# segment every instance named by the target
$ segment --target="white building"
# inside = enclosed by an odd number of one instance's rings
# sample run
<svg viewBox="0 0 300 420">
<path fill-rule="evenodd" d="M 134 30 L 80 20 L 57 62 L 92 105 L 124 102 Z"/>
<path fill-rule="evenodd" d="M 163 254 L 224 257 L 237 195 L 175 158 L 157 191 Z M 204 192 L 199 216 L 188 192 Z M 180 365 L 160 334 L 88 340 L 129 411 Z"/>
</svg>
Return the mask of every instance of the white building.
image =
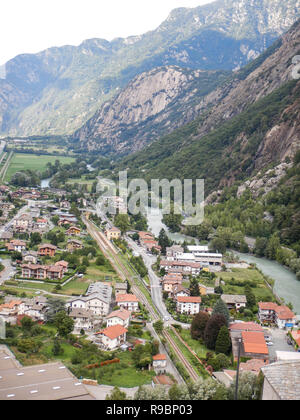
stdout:
<svg viewBox="0 0 300 420">
<path fill-rule="evenodd" d="M 113 312 L 109 315 L 108 315 L 106 319 L 107 323 L 107 327 L 113 326 L 116 325 L 121 325 L 126 328 L 128 328 L 131 318 L 131 312 L 121 308 L 122 309 Z"/>
<path fill-rule="evenodd" d="M 183 296 L 181 296 L 177 298 L 176 307 L 177 312 L 184 314 L 192 315 L 197 314 L 200 312 L 201 298 L 199 297 Z"/>
<path fill-rule="evenodd" d="M 76 309 L 80 308 L 81 309 L 85 309 L 93 312 L 93 314 L 97 316 L 104 317 L 108 315 L 110 311 L 111 300 L 98 293 L 96 293 L 88 296 L 75 298 L 71 300 L 66 304 L 67 308 Z"/>
<path fill-rule="evenodd" d="M 120 295 L 120 294 L 116 296 L 116 303 L 119 307 L 127 310 L 133 312 L 138 312 L 139 310 L 139 301 L 135 295 L 133 294 L 128 294 Z"/>
<path fill-rule="evenodd" d="M 115 325 L 107 328 L 95 334 L 95 343 L 100 345 L 104 350 L 110 351 L 118 348 L 122 345 L 126 343 L 126 333 L 128 332 L 126 328 L 125 328 L 121 325 Z"/>
</svg>

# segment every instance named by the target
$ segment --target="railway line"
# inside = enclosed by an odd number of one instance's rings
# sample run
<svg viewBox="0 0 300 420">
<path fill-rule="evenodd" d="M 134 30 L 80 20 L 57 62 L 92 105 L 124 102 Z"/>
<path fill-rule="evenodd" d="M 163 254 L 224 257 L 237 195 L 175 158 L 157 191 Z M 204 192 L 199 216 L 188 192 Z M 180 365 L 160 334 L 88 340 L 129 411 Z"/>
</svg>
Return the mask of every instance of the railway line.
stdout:
<svg viewBox="0 0 300 420">
<path fill-rule="evenodd" d="M 176 355 L 180 361 L 184 366 L 190 376 L 190 377 L 194 382 L 198 380 L 199 376 L 192 366 L 185 357 L 182 353 L 179 347 L 169 333 L 165 329 L 163 332 L 164 337 L 173 349 L 175 351 Z"/>
</svg>

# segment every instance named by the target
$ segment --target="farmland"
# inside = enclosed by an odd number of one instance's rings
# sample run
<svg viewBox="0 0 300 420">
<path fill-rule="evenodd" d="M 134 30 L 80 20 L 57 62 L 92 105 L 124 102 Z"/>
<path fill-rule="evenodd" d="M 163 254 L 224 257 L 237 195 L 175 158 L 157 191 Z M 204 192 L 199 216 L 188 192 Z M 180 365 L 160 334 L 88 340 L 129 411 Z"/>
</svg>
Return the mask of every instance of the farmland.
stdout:
<svg viewBox="0 0 300 420">
<path fill-rule="evenodd" d="M 52 163 L 53 165 L 57 159 L 63 164 L 67 164 L 73 162 L 75 159 L 71 157 L 54 156 L 46 155 L 25 154 L 19 153 L 15 153 L 12 157 L 5 176 L 5 181 L 10 181 L 11 177 L 17 172 L 23 170 L 34 170 L 42 172 L 46 169 L 47 163 Z"/>
</svg>

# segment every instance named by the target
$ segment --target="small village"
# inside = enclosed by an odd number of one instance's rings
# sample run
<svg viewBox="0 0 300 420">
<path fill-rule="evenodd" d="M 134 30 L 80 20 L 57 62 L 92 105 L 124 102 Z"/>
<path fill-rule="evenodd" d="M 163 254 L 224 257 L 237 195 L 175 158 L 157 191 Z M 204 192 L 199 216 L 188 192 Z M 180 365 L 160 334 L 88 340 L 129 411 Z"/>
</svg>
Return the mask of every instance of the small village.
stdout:
<svg viewBox="0 0 300 420">
<path fill-rule="evenodd" d="M 0 256 L 1 260 L 0 289 L 0 319 L 5 333 L 1 336 L 0 357 L 0 376 L 4 375 L 11 363 L 17 371 L 28 372 L 28 381 L 33 381 L 42 390 L 45 382 L 30 378 L 37 370 L 54 363 L 65 368 L 66 375 L 79 384 L 75 393 L 69 388 L 70 397 L 75 396 L 78 389 L 91 399 L 105 399 L 118 394 L 132 398 L 142 393 L 157 392 L 160 397 L 168 395 L 187 383 L 203 380 L 213 381 L 215 388 L 228 397 L 234 388 L 236 375 L 250 375 L 254 388 L 261 382 L 260 394 L 269 399 L 271 393 L 293 392 L 293 390 L 282 390 L 278 381 L 273 385 L 273 372 L 284 381 L 290 365 L 300 370 L 300 337 L 299 318 L 288 304 L 282 303 L 272 291 L 272 285 L 254 266 L 232 260 L 232 256 L 222 254 L 206 245 L 172 243 L 163 230 L 157 238 L 151 231 L 137 229 L 125 212 L 121 197 L 110 197 L 110 202 L 117 211 L 115 217 L 97 213 L 94 194 L 86 193 L 82 194 L 49 188 L 44 189 L 12 188 L 4 184 L 0 188 L 1 198 Z M 0 399 L 18 399 L 23 395 L 16 387 L 9 395 L 0 388 Z"/>
</svg>

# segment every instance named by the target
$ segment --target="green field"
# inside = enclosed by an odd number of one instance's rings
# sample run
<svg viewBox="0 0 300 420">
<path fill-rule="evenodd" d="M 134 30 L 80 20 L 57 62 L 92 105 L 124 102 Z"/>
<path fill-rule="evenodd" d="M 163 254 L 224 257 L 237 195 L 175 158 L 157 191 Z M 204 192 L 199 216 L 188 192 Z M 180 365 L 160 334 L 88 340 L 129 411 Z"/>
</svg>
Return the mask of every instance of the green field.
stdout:
<svg viewBox="0 0 300 420">
<path fill-rule="evenodd" d="M 75 159 L 71 157 L 66 157 L 45 155 L 25 154 L 19 153 L 15 153 L 13 156 L 5 177 L 5 181 L 10 181 L 11 178 L 17 171 L 30 169 L 31 170 L 36 170 L 42 172 L 46 169 L 47 162 L 54 164 L 57 159 L 63 164 L 67 164 L 73 162 Z"/>
</svg>

